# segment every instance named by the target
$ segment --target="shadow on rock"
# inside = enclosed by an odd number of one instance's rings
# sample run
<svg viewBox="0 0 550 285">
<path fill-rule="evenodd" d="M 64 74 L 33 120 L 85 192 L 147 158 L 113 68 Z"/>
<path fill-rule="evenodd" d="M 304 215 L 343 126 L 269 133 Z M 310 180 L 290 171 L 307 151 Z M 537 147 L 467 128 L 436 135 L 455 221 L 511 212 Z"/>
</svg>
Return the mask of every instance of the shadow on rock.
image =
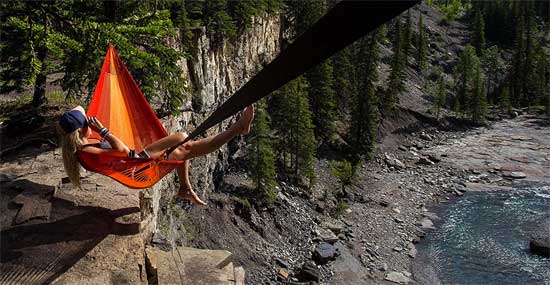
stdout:
<svg viewBox="0 0 550 285">
<path fill-rule="evenodd" d="M 65 272 L 110 234 L 121 235 L 133 235 L 139 233 L 139 223 L 119 223 L 115 219 L 131 214 L 139 212 L 138 206 L 113 210 L 100 207 L 77 206 L 74 202 L 51 196 L 48 200 L 51 204 L 51 212 L 49 216 L 49 221 L 38 223 L 36 219 L 23 224 L 2 229 L 0 233 L 0 284 L 8 283 L 21 284 L 48 284 Z M 51 188 L 51 186 L 38 184 L 25 180 L 16 181 L 11 185 L 23 193 L 30 188 L 39 189 Z M 8 207 L 3 202 L 1 211 L 3 216 L 14 212 L 14 206 Z M 13 196 L 5 193 L 15 191 L 3 187 L 2 192 L 3 199 Z"/>
</svg>

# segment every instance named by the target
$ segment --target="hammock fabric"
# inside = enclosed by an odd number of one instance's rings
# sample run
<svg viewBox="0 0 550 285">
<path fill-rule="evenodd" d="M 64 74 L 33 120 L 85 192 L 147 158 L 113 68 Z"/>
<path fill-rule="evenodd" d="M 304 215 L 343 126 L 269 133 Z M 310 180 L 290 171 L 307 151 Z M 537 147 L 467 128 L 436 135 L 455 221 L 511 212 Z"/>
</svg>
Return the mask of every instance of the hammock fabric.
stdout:
<svg viewBox="0 0 550 285">
<path fill-rule="evenodd" d="M 146 100 L 141 91 L 118 55 L 113 45 L 109 46 L 91 102 L 87 112 L 87 116 L 96 116 L 110 131 L 124 142 L 129 148 L 134 149 L 139 153 L 146 146 L 168 135 L 165 129 Z M 175 161 L 156 159 L 129 158 L 121 155 L 114 155 L 96 154 L 80 151 L 78 157 L 83 167 L 90 171 L 97 172 L 110 177 L 131 188 L 146 188 L 153 185 L 184 161 Z M 94 132 L 92 137 L 100 140 L 100 135 Z"/>
</svg>

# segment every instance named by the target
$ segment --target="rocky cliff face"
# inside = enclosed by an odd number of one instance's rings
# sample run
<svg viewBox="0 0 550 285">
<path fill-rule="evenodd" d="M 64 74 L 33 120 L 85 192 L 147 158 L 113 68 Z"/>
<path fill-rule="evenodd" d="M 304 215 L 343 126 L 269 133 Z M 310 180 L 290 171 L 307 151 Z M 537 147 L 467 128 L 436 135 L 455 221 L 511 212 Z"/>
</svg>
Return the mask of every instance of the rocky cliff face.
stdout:
<svg viewBox="0 0 550 285">
<path fill-rule="evenodd" d="M 254 18 L 253 24 L 234 40 L 217 45 L 210 40 L 204 28 L 195 31 L 195 48 L 190 59 L 182 61 L 186 79 L 192 90 L 184 109 L 180 115 L 168 119 L 163 122 L 170 133 L 179 131 L 188 133 L 201 123 L 207 116 L 245 83 L 265 65 L 275 58 L 280 49 L 281 27 L 279 15 Z M 174 236 L 169 233 L 171 227 L 161 227 L 157 222 L 157 218 L 167 221 L 172 219 L 163 205 L 167 205 L 177 189 L 175 174 L 170 174 L 153 188 L 142 192 L 141 199 L 143 226 L 142 230 L 147 237 L 158 231 L 163 232 L 163 236 Z M 208 198 L 209 194 L 214 190 L 216 179 L 220 177 L 226 167 L 228 157 L 236 154 L 238 147 L 223 146 L 220 150 L 205 156 L 193 159 L 191 163 L 191 181 L 195 191 L 202 197 Z M 208 131 L 208 135 L 214 134 L 223 130 L 230 124 L 234 122 L 236 118 L 230 118 Z M 178 46 L 176 38 L 172 44 Z"/>
</svg>

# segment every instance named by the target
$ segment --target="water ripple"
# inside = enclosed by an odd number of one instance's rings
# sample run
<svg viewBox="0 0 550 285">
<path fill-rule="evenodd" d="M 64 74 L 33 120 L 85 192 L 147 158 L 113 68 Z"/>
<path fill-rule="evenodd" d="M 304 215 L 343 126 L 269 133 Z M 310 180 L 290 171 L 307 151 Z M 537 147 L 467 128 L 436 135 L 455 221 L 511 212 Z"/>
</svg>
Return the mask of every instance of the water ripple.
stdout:
<svg viewBox="0 0 550 285">
<path fill-rule="evenodd" d="M 513 191 L 479 192 L 469 193 L 456 202 L 440 210 L 438 214 L 442 219 L 436 224 L 437 228 L 428 234 L 425 240 L 418 245 L 420 260 L 428 260 L 438 279 L 444 284 L 550 284 L 550 260 L 529 253 L 528 246 L 529 233 L 524 228 L 533 227 L 532 223 L 550 213 L 550 185 L 517 184 Z"/>
</svg>

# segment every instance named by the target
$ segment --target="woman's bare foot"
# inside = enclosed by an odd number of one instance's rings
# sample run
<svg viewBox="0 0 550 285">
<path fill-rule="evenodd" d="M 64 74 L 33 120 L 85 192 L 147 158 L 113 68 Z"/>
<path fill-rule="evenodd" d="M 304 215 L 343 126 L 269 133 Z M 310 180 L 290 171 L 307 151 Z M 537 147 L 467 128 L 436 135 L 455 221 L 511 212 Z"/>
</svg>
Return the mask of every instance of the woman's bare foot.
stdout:
<svg viewBox="0 0 550 285">
<path fill-rule="evenodd" d="M 250 131 L 251 123 L 254 117 L 254 110 L 253 105 L 249 105 L 242 114 L 238 121 L 237 122 L 240 132 L 240 134 L 248 134 Z"/>
<path fill-rule="evenodd" d="M 197 205 L 203 205 L 201 206 L 207 205 L 207 203 L 201 200 L 198 196 L 192 189 L 188 189 L 180 188 L 176 196 L 178 198 L 188 200 Z"/>
</svg>

